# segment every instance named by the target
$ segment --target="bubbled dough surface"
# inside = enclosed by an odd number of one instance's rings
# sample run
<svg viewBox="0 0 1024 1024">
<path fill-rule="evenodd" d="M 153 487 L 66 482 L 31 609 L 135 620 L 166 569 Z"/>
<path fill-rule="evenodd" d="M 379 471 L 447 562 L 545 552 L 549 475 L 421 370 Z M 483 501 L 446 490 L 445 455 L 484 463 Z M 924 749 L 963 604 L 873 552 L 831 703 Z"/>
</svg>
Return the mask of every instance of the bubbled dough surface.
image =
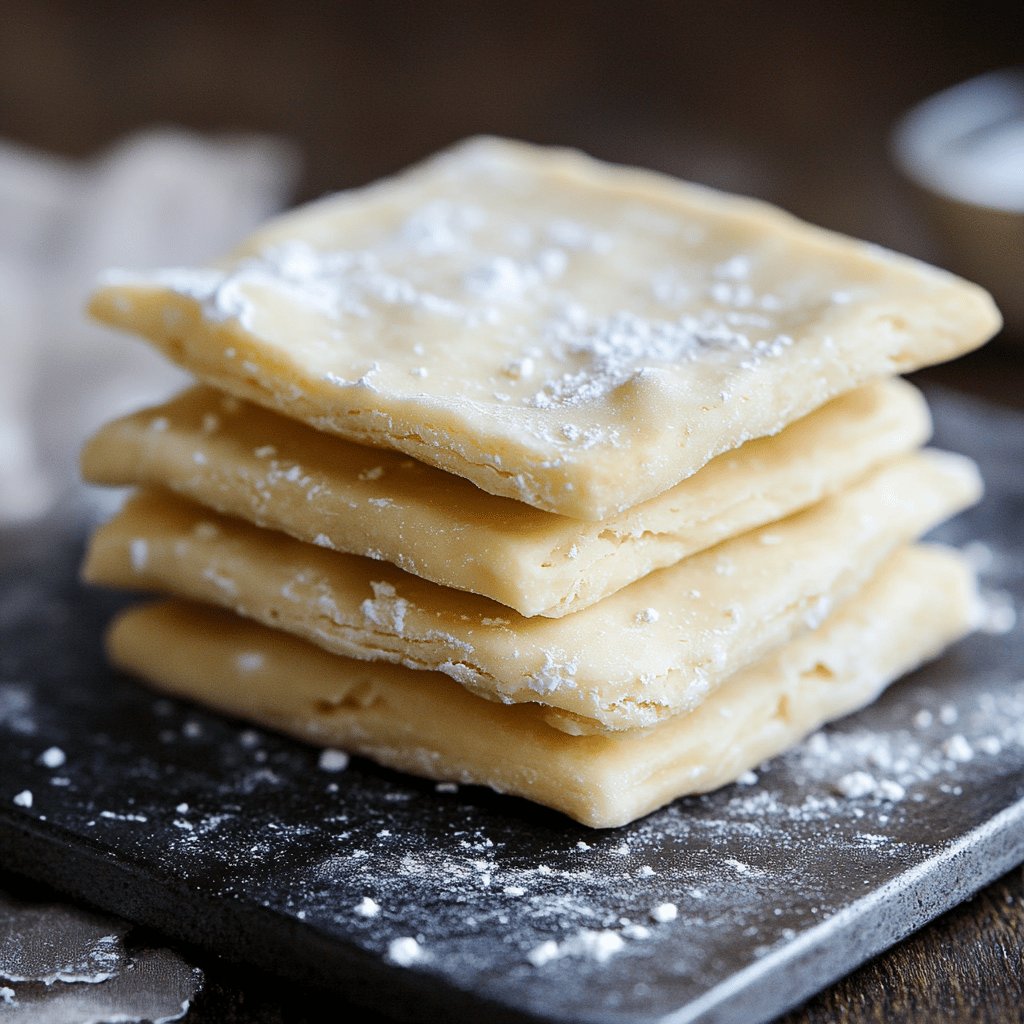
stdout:
<svg viewBox="0 0 1024 1024">
<path fill-rule="evenodd" d="M 503 706 L 475 697 L 443 675 L 341 658 L 281 632 L 206 606 L 169 602 L 130 609 L 114 624 L 107 642 L 114 662 L 165 690 L 313 742 L 363 754 L 387 766 L 436 779 L 483 784 L 551 806 L 594 828 L 623 825 L 682 795 L 714 789 L 784 750 L 821 724 L 871 702 L 887 683 L 932 656 L 969 629 L 975 601 L 973 579 L 963 560 L 949 550 L 921 547 L 900 550 L 866 587 L 819 627 L 738 674 L 692 713 L 680 715 L 650 729 L 600 736 L 570 736 L 549 726 L 535 705 Z"/>
<path fill-rule="evenodd" d="M 164 405 L 106 425 L 86 447 L 82 462 L 86 479 L 111 485 L 161 485 L 202 504 L 325 547 L 387 561 L 435 583 L 487 596 L 525 615 L 559 616 L 580 610 L 653 571 L 753 527 L 779 519 L 847 485 L 876 464 L 923 443 L 931 426 L 923 397 L 907 383 L 895 380 L 873 384 L 841 396 L 772 437 L 752 441 L 718 458 L 667 492 L 599 524 L 573 520 L 491 495 L 464 480 L 395 453 L 355 445 L 208 388 L 197 388 Z"/>
<path fill-rule="evenodd" d="M 944 272 L 802 223 L 774 208 L 648 173 L 605 165 L 572 152 L 482 138 L 461 145 L 389 181 L 326 199 L 273 221 L 217 267 L 115 276 L 94 295 L 90 309 L 102 321 L 140 333 L 202 380 L 351 440 L 402 451 L 496 493 L 572 517 L 599 520 L 658 494 L 745 440 L 770 434 L 836 395 L 867 381 L 954 357 L 983 342 L 1000 323 L 988 294 Z"/>
<path fill-rule="evenodd" d="M 581 612 L 558 619 L 524 618 L 485 598 L 446 589 L 379 562 L 327 550 L 211 512 L 166 493 L 143 493 L 93 536 L 84 572 L 91 582 L 162 591 L 226 607 L 350 657 L 398 661 L 416 669 L 439 669 L 480 695 L 497 701 L 546 703 L 551 721 L 568 731 L 635 728 L 694 707 L 730 675 L 803 630 L 817 625 L 828 610 L 860 588 L 892 551 L 978 498 L 981 487 L 975 466 L 963 456 L 927 451 L 899 458 L 843 492 L 785 520 L 749 532 L 645 578 Z"/>
</svg>

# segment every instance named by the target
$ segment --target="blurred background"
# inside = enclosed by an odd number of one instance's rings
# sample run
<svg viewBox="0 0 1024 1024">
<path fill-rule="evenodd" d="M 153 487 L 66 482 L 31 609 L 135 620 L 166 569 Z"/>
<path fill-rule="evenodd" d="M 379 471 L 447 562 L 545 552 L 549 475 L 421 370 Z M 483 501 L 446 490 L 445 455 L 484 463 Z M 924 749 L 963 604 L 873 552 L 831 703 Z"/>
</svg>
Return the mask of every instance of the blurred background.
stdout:
<svg viewBox="0 0 1024 1024">
<path fill-rule="evenodd" d="M 825 0 L 665 2 L 457 2 L 153 0 L 143 4 L 33 0 L 4 0 L 0 22 L 0 234 L 7 234 L 0 253 L 0 320 L 7 363 L 0 381 L 0 465 L 10 467 L 69 458 L 57 449 L 101 414 L 148 397 L 173 383 L 137 345 L 117 345 L 82 323 L 81 303 L 95 272 L 108 264 L 143 266 L 211 258 L 274 208 L 375 179 L 468 134 L 490 132 L 579 147 L 606 159 L 644 165 L 722 188 L 767 198 L 812 221 L 953 267 L 963 267 L 959 229 L 944 232 L 934 204 L 898 170 L 889 146 L 893 124 L 927 96 L 985 72 L 1024 64 L 1019 2 L 830 3 Z M 1024 368 L 1014 326 L 996 346 L 929 376 L 1015 404 L 1024 403 Z M 982 262 L 1024 267 L 1021 214 L 981 233 Z M 81 393 L 83 376 L 96 382 L 93 404 L 74 425 L 57 427 L 37 415 L 43 398 Z M 1003 166 L 1024 185 L 1024 141 L 1020 119 Z M 40 478 L 34 495 L 20 470 L 22 515 L 52 499 L 52 486 Z M 37 421 L 27 432 L 19 425 L 36 411 Z M 126 372 L 134 384 L 114 387 Z"/>
</svg>

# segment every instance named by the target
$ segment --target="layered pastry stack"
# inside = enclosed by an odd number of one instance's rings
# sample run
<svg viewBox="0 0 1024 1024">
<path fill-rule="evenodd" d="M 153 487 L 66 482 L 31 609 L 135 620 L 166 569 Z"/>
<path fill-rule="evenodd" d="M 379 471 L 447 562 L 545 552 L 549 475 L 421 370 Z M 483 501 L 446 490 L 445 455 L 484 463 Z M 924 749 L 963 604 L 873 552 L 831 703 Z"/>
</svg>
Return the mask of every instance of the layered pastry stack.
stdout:
<svg viewBox="0 0 1024 1024">
<path fill-rule="evenodd" d="M 198 378 L 198 386 L 168 403 L 107 425 L 86 447 L 83 470 L 90 481 L 141 488 L 92 541 L 84 573 L 90 581 L 171 595 L 122 614 L 108 638 L 112 660 L 160 688 L 301 737 L 439 780 L 481 783 L 549 805 L 595 827 L 623 824 L 681 795 L 721 786 L 830 719 L 871 701 L 886 684 L 969 630 L 974 580 L 956 553 L 915 543 L 924 532 L 979 498 L 981 481 L 969 459 L 922 448 L 929 419 L 920 395 L 894 375 L 971 350 L 997 329 L 999 319 L 986 293 L 938 270 L 808 226 L 770 207 L 562 151 L 474 139 L 380 185 L 326 199 L 272 222 L 217 266 L 111 277 L 92 299 L 100 320 L 137 332 Z"/>
</svg>

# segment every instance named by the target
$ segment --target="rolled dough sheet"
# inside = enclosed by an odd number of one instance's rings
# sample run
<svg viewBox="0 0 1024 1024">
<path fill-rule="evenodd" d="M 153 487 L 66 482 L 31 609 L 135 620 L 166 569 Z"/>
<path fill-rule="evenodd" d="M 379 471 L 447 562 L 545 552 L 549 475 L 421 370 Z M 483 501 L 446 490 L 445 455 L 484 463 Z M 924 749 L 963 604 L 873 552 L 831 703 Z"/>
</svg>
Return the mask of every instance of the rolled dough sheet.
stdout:
<svg viewBox="0 0 1024 1024">
<path fill-rule="evenodd" d="M 930 658 L 969 629 L 975 604 L 973 577 L 963 560 L 949 550 L 920 547 L 900 550 L 871 582 L 821 626 L 738 674 L 697 709 L 648 729 L 597 736 L 571 736 L 551 727 L 535 705 L 502 706 L 474 696 L 443 675 L 342 658 L 283 633 L 210 607 L 174 601 L 131 608 L 114 623 L 107 641 L 113 662 L 161 689 L 310 741 L 362 754 L 386 766 L 434 779 L 483 784 L 557 809 L 592 827 L 621 826 L 684 794 L 713 790 L 784 750 L 823 723 L 871 702 L 888 682 Z"/>
<path fill-rule="evenodd" d="M 489 597 L 525 615 L 560 616 L 586 607 L 639 578 L 755 526 L 774 521 L 841 489 L 877 464 L 924 443 L 931 423 L 921 394 L 904 382 L 892 379 L 846 393 L 770 438 L 758 439 L 722 455 L 676 487 L 602 523 L 590 523 L 548 513 L 484 492 L 466 481 L 398 454 L 355 445 L 208 388 L 197 388 L 160 407 L 140 412 L 105 426 L 83 450 L 83 473 L 92 482 L 114 485 L 163 485 L 196 502 L 325 547 L 387 561 L 435 583 Z"/>
<path fill-rule="evenodd" d="M 558 619 L 523 617 L 487 599 L 437 586 L 384 563 L 335 552 L 208 511 L 165 492 L 144 492 L 94 535 L 83 573 L 90 582 L 160 591 L 226 607 L 345 655 L 443 671 L 483 697 L 506 702 L 536 701 L 550 706 L 549 718 L 565 730 L 637 728 L 695 706 L 726 678 L 800 631 L 818 625 L 830 608 L 860 588 L 893 551 L 976 499 L 981 487 L 974 464 L 961 456 L 928 451 L 899 458 L 847 490 L 783 521 L 749 532 L 649 576 L 581 612 Z"/>
<path fill-rule="evenodd" d="M 357 442 L 394 449 L 472 481 L 484 490 L 569 516 L 598 521 L 666 490 L 722 452 L 779 429 L 833 397 L 865 382 L 952 358 L 984 342 L 1000 325 L 990 297 L 978 287 L 904 257 L 806 225 L 774 208 L 646 172 L 606 165 L 574 152 L 479 138 L 460 145 L 388 181 L 321 201 L 276 219 L 216 266 L 109 276 L 90 303 L 97 319 L 139 333 L 204 382 Z"/>
</svg>

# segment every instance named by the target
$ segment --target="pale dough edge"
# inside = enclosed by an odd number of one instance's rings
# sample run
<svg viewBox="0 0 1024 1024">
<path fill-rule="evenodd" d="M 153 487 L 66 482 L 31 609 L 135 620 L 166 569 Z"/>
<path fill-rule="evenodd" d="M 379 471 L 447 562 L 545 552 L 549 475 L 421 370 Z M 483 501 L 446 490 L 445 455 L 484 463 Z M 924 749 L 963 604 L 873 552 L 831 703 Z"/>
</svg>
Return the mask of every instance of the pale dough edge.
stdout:
<svg viewBox="0 0 1024 1024">
<path fill-rule="evenodd" d="M 441 670 L 480 695 L 503 702 L 544 702 L 556 718 L 568 711 L 565 728 L 631 729 L 694 707 L 726 677 L 821 619 L 816 609 L 836 605 L 862 587 L 889 553 L 975 501 L 980 489 L 976 466 L 964 457 L 928 449 L 881 468 L 853 489 L 780 523 L 741 536 L 638 582 L 584 611 L 561 619 L 523 619 L 485 599 L 435 586 L 387 565 L 325 550 L 241 522 L 223 519 L 172 495 L 145 492 L 130 500 L 123 513 L 96 531 L 90 543 L 83 572 L 88 582 L 156 591 L 227 607 L 348 657 L 399 662 L 421 670 Z M 722 558 L 734 563 L 736 575 L 718 571 Z M 645 619 L 643 610 L 661 607 L 662 614 Z M 736 619 L 726 610 L 737 603 L 744 609 Z M 774 534 L 777 544 L 762 544 L 762 533 Z M 690 640 L 679 646 L 680 629 Z"/>
<path fill-rule="evenodd" d="M 401 468 L 407 456 L 363 448 L 250 404 L 241 408 L 241 421 L 221 413 L 219 392 L 191 389 L 173 400 L 106 424 L 86 443 L 81 460 L 84 478 L 99 484 L 163 486 L 214 510 L 343 552 L 378 557 L 432 582 L 491 598 L 527 617 L 538 614 L 556 618 L 585 608 L 650 573 L 746 531 L 792 514 L 835 492 L 889 458 L 918 446 L 931 430 L 924 398 L 908 382 L 885 380 L 842 396 L 785 428 L 777 437 L 755 440 L 718 458 L 676 487 L 603 523 L 593 524 L 545 513 L 482 492 L 466 481 L 419 464 L 411 481 Z M 209 415 L 224 424 L 212 433 L 197 425 Z M 275 449 L 274 460 L 255 455 L 269 441 Z M 272 466 L 302 467 L 296 479 Z M 843 443 L 844 459 L 834 459 L 833 449 Z M 379 482 L 363 481 L 367 473 L 380 473 Z M 167 429 L 152 428 L 163 419 Z M 389 488 L 397 478 L 398 494 Z"/>
<path fill-rule="evenodd" d="M 552 807 L 593 828 L 623 826 L 682 795 L 713 790 L 786 749 L 823 723 L 869 703 L 894 679 L 932 657 L 970 629 L 978 608 L 974 578 L 963 557 L 947 549 L 919 546 L 901 550 L 866 588 L 816 630 L 737 675 L 696 711 L 647 729 L 606 737 L 572 737 L 546 725 L 533 706 L 506 707 L 475 697 L 444 676 L 383 664 L 354 662 L 222 611 L 176 601 L 137 606 L 121 614 L 109 631 L 108 647 L 113 663 L 149 681 L 157 688 L 317 744 L 362 754 L 384 765 L 434 779 L 478 783 Z"/>
<path fill-rule="evenodd" d="M 834 397 L 877 380 L 952 359 L 981 345 L 993 333 L 986 325 L 969 344 L 933 348 L 908 343 L 900 353 L 870 350 L 881 347 L 875 332 L 865 329 L 851 332 L 841 345 L 850 352 L 865 353 L 866 365 L 851 366 L 835 363 L 811 382 L 803 367 L 763 367 L 747 422 L 741 429 L 722 411 L 712 432 L 703 418 L 694 424 L 695 450 L 685 451 L 682 437 L 663 437 L 656 453 L 637 451 L 620 460 L 606 447 L 581 450 L 575 463 L 538 448 L 524 435 L 505 433 L 449 403 L 433 398 L 392 398 L 357 387 L 338 388 L 306 374 L 304 369 L 260 346 L 232 321 L 205 323 L 194 300 L 140 288 L 130 289 L 141 320 L 133 325 L 118 321 L 110 311 L 121 299 L 102 290 L 94 296 L 89 312 L 101 322 L 138 333 L 171 361 L 210 386 L 361 445 L 399 451 L 415 459 L 468 480 L 487 493 L 520 501 L 542 510 L 588 521 L 600 521 L 657 496 L 693 474 L 714 458 L 756 437 L 773 435 Z M 179 336 L 164 337 L 162 302 L 174 310 L 183 325 Z M 641 461 L 654 467 L 642 481 L 628 470 Z M 934 339 L 934 323 L 922 326 L 922 336 Z M 938 318 L 947 311 L 928 306 L 928 315 Z M 230 361 L 221 356 L 224 349 L 237 352 Z"/>
</svg>

